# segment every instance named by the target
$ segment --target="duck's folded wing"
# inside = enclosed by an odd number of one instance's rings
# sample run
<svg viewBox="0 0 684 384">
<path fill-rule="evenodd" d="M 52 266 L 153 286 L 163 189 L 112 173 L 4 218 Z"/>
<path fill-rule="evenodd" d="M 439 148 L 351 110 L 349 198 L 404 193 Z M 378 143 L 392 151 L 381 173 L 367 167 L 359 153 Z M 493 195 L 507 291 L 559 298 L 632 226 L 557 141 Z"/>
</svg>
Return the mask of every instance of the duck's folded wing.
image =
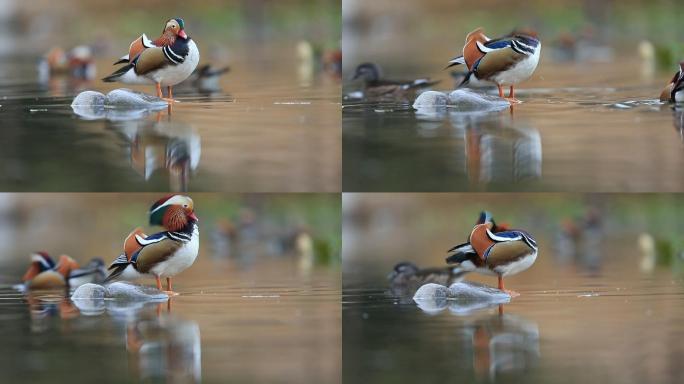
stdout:
<svg viewBox="0 0 684 384">
<path fill-rule="evenodd" d="M 509 45 L 506 47 L 493 49 L 489 51 L 477 61 L 473 67 L 473 70 L 479 79 L 486 79 L 495 74 L 507 70 L 528 56 L 527 55 L 514 51 Z"/>
<path fill-rule="evenodd" d="M 134 59 L 133 63 L 135 67 L 135 73 L 139 75 L 144 75 L 172 64 L 175 64 L 168 57 L 163 48 L 159 47 L 155 47 L 153 48 L 149 48 L 143 51 L 138 57 Z"/>
<path fill-rule="evenodd" d="M 149 273 L 153 267 L 166 260 L 176 252 L 182 245 L 182 243 L 166 237 L 166 238 L 151 244 L 142 247 L 134 256 L 134 260 L 136 264 L 136 269 L 141 273 Z"/>
<path fill-rule="evenodd" d="M 510 241 L 497 243 L 488 248 L 484 255 L 487 265 L 493 267 L 514 262 L 530 254 L 535 251 L 526 242 L 521 239 L 520 240 Z"/>
</svg>

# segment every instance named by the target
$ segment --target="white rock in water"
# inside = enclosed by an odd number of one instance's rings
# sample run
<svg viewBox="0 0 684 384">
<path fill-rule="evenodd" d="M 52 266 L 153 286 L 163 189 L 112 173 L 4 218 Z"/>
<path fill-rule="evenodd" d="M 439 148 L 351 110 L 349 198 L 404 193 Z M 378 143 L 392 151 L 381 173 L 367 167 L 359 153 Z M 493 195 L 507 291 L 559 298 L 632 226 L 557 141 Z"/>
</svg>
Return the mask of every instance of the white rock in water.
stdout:
<svg viewBox="0 0 684 384">
<path fill-rule="evenodd" d="M 446 94 L 436 91 L 425 91 L 418 96 L 415 101 L 413 105 L 413 109 L 419 109 L 425 107 L 446 106 L 449 99 Z"/>
<path fill-rule="evenodd" d="M 429 283 L 422 286 L 418 289 L 414 295 L 413 300 L 433 299 L 445 299 L 449 297 L 449 289 L 445 286 L 438 284 L 433 283 Z"/>
<path fill-rule="evenodd" d="M 104 299 L 107 291 L 105 287 L 101 285 L 91 283 L 87 283 L 78 287 L 74 292 L 71 297 L 72 300 L 89 299 Z"/>
<path fill-rule="evenodd" d="M 74 99 L 71 105 L 72 107 L 77 106 L 104 106 L 106 97 L 105 95 L 99 92 L 93 91 L 84 91 L 77 95 Z"/>
<path fill-rule="evenodd" d="M 155 288 L 137 285 L 126 282 L 114 282 L 106 287 L 107 291 L 107 298 L 126 300 L 139 301 L 168 301 L 168 295 L 160 291 Z"/>
<path fill-rule="evenodd" d="M 167 102 L 155 96 L 149 95 L 141 92 L 137 92 L 129 89 L 115 89 L 107 94 L 105 104 L 108 107 L 133 107 L 137 108 L 142 107 L 154 109 L 167 107 Z"/>
<path fill-rule="evenodd" d="M 449 94 L 449 105 L 463 111 L 493 111 L 502 110 L 510 107 L 510 103 L 508 101 L 496 96 L 482 94 L 466 89 L 457 89 Z"/>
<path fill-rule="evenodd" d="M 453 284 L 448 288 L 449 292 L 449 297 L 455 299 L 476 301 L 487 301 L 498 302 L 502 300 L 510 301 L 510 294 L 495 288 L 465 281 L 457 282 Z"/>
<path fill-rule="evenodd" d="M 97 284 L 87 283 L 78 287 L 71 296 L 71 299 L 82 314 L 88 316 L 97 315 L 102 314 L 105 310 L 105 304 L 106 288 Z"/>
</svg>

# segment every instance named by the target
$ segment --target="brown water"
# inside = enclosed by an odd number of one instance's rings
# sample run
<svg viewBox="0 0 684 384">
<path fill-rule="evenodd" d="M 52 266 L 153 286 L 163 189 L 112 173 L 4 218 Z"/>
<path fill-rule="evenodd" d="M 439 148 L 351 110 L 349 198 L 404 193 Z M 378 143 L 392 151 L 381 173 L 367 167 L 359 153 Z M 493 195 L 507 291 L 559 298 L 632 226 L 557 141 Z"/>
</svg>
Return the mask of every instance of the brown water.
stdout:
<svg viewBox="0 0 684 384">
<path fill-rule="evenodd" d="M 230 61 L 231 71 L 222 77 L 215 92 L 176 88 L 175 96 L 181 102 L 173 106 L 172 115 L 166 111 L 151 113 L 132 112 L 110 113 L 95 120 L 75 114 L 70 105 L 74 96 L 85 88 L 106 93 L 117 87 L 133 88 L 148 93 L 154 93 L 154 87 L 134 87 L 99 82 L 77 83 L 65 78 L 54 78 L 43 84 L 36 83 L 35 58 L 4 58 L 0 75 L 0 115 L 4 148 L 0 157 L 0 187 L 6 191 L 153 191 L 164 190 L 282 192 L 335 191 L 340 190 L 340 86 L 337 80 L 300 62 L 296 57 L 294 41 L 277 47 L 242 50 L 236 47 L 236 59 Z M 98 63 L 99 76 L 113 71 L 110 60 L 103 60 Z"/>
<path fill-rule="evenodd" d="M 104 313 L 81 312 L 73 303 L 58 292 L 23 295 L 6 286 L 1 290 L 0 317 L 4 360 L 2 368 L 5 380 L 40 382 L 136 382 L 140 380 L 171 382 L 335 382 L 340 375 L 341 347 L 339 271 L 322 267 L 304 273 L 294 260 L 268 260 L 246 267 L 219 260 L 198 262 L 178 279 L 173 288 L 182 294 L 168 303 L 152 304 L 108 302 Z M 140 281 L 149 285 L 154 281 Z"/>
<path fill-rule="evenodd" d="M 679 341 L 682 335 L 684 285 L 679 232 L 683 226 L 676 214 L 661 208 L 682 204 L 678 197 L 664 197 L 660 206 L 654 196 L 584 197 L 603 213 L 600 225 L 580 228 L 576 239 L 563 234 L 560 218 L 582 213 L 577 195 L 526 195 L 507 198 L 489 195 L 373 197 L 357 195 L 345 198 L 346 222 L 344 229 L 343 314 L 343 382 L 365 382 L 420 381 L 562 383 L 593 381 L 638 383 L 647 382 L 680 383 L 679 363 L 684 356 L 684 348 Z M 413 290 L 400 296 L 398 290 L 391 290 L 384 276 L 400 261 L 411 261 L 423 267 L 444 265 L 445 250 L 464 239 L 474 210 L 482 206 L 501 212 L 498 219 L 530 231 L 539 242 L 539 255 L 535 264 L 528 270 L 506 279 L 506 287 L 522 294 L 505 305 L 474 306 L 469 302 L 447 301 L 428 311 L 422 309 L 412 300 Z M 472 274 L 468 279 L 496 287 L 496 278 Z M 657 252 L 651 253 L 640 238 L 646 234 L 655 238 Z"/>
</svg>

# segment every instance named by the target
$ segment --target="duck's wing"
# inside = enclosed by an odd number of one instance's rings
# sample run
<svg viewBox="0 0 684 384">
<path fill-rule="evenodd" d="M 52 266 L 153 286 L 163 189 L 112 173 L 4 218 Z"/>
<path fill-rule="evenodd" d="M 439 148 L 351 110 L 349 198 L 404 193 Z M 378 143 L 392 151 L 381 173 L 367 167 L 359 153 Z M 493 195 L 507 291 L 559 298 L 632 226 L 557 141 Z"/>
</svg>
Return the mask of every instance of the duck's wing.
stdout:
<svg viewBox="0 0 684 384">
<path fill-rule="evenodd" d="M 140 227 L 139 227 L 130 232 L 124 242 L 124 253 L 130 261 L 131 256 L 140 249 L 144 245 L 137 239 L 140 238 L 142 242 L 147 236 Z"/>
<path fill-rule="evenodd" d="M 134 254 L 132 260 L 136 265 L 136 270 L 141 273 L 149 273 L 152 268 L 170 257 L 183 245 L 182 242 L 175 240 L 170 237 L 165 233 L 161 233 L 153 236 L 162 235 L 157 238 L 158 240 L 143 246 L 139 251 Z"/>
<path fill-rule="evenodd" d="M 129 64 L 139 55 L 145 50 L 149 48 L 156 47 L 153 41 L 152 41 L 144 34 L 136 39 L 130 44 L 128 54 L 121 57 L 114 65 L 121 64 Z"/>
<path fill-rule="evenodd" d="M 495 267 L 504 264 L 508 264 L 524 257 L 537 250 L 521 239 L 519 240 L 514 240 L 496 243 L 486 250 L 484 257 L 488 266 Z"/>
<path fill-rule="evenodd" d="M 174 66 L 183 63 L 187 55 L 187 51 L 175 52 L 172 46 L 166 46 L 162 47 L 157 47 L 147 48 L 134 59 L 132 63 L 134 65 L 136 74 L 140 75 L 144 75 L 156 70 L 163 68 L 170 65 Z"/>
</svg>

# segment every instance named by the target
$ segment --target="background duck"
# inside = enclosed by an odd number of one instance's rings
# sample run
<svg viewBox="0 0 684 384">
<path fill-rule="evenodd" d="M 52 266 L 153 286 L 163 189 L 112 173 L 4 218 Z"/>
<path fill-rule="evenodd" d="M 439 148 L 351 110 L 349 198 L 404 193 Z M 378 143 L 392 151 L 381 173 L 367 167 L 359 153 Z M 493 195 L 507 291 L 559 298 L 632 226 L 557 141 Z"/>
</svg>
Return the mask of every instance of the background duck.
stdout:
<svg viewBox="0 0 684 384">
<path fill-rule="evenodd" d="M 130 84 L 155 84 L 158 98 L 163 98 L 161 86 L 166 86 L 168 90 L 168 97 L 166 101 L 173 102 L 172 86 L 180 83 L 188 78 L 193 73 L 199 62 L 199 52 L 195 43 L 185 32 L 183 18 L 174 18 L 167 21 L 162 34 L 158 39 L 151 41 L 144 34 L 131 43 L 128 54 L 114 64 L 126 64 L 104 79 L 105 82 L 113 82 L 117 81 Z"/>
<path fill-rule="evenodd" d="M 446 260 L 448 264 L 456 264 L 459 271 L 468 272 L 476 271 L 480 273 L 498 275 L 498 288 L 514 296 L 519 294 L 505 289 L 503 281 L 504 276 L 516 274 L 530 267 L 536 260 L 538 248 L 535 240 L 527 232 L 519 230 L 509 230 L 496 233 L 492 231 L 493 225 L 490 221 L 475 226 L 469 237 L 468 242 L 453 247 L 447 252 L 452 253 Z"/>
<path fill-rule="evenodd" d="M 467 35 L 462 55 L 451 60 L 447 68 L 462 64 L 467 65 L 468 73 L 460 85 L 466 84 L 472 76 L 479 80 L 485 80 L 493 82 L 497 85 L 500 97 L 504 98 L 503 86 L 510 86 L 509 96 L 505 98 L 511 102 L 519 102 L 514 96 L 514 85 L 527 79 L 532 75 L 538 65 L 542 43 L 534 36 L 515 31 L 511 34 L 494 39 L 489 39 L 483 32 L 483 28 L 478 28 Z"/>
<path fill-rule="evenodd" d="M 31 263 L 28 269 L 22 278 L 22 280 L 27 288 L 32 289 L 41 289 L 62 288 L 68 286 L 68 280 L 71 273 L 79 268 L 78 262 L 66 255 L 61 255 L 57 263 L 45 252 L 42 251 L 31 254 Z"/>
<path fill-rule="evenodd" d="M 141 229 L 137 228 L 128 235 L 124 243 L 124 252 L 109 265 L 110 274 L 105 278 L 105 282 L 115 279 L 123 279 L 128 280 L 148 276 L 155 277 L 158 290 L 162 290 L 161 278 L 167 278 L 167 293 L 173 294 L 171 278 L 191 266 L 197 257 L 199 248 L 199 238 L 198 219 L 194 212 L 194 205 L 191 198 L 183 195 L 170 195 L 159 200 L 153 204 L 149 211 L 149 225 L 158 225 L 164 227 L 165 231 L 148 236 L 145 235 Z"/>
<path fill-rule="evenodd" d="M 380 66 L 374 63 L 364 63 L 357 66 L 352 80 L 360 79 L 363 83 L 364 89 L 364 96 L 369 98 L 385 96 L 392 96 L 397 97 L 409 95 L 423 89 L 428 88 L 440 82 L 438 81 L 432 81 L 428 78 L 412 80 L 394 80 L 384 79 L 382 73 Z"/>
<path fill-rule="evenodd" d="M 660 97 L 660 101 L 679 102 L 684 100 L 684 61 L 680 63 L 678 72 L 674 75 L 672 79 L 666 86 L 661 93 Z"/>
</svg>

